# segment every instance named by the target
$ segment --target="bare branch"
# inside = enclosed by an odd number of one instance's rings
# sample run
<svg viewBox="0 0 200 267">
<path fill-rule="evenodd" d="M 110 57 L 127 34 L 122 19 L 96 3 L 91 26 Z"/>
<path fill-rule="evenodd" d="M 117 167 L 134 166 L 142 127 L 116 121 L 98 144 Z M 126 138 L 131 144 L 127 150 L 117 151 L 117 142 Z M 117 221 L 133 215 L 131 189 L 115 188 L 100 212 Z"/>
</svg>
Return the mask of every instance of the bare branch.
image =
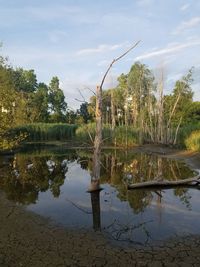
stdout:
<svg viewBox="0 0 200 267">
<path fill-rule="evenodd" d="M 84 87 L 84 89 L 86 89 L 90 91 L 96 96 L 95 90 L 94 92 L 92 89 L 88 87 Z"/>
<path fill-rule="evenodd" d="M 102 80 L 100 85 L 100 89 L 102 89 L 105 79 L 108 73 L 112 67 L 114 63 L 115 63 L 126 55 L 140 43 L 140 40 L 138 41 L 124 53 L 115 59 L 113 59 L 113 60 L 105 73 Z"/>
<path fill-rule="evenodd" d="M 75 100 L 82 103 L 86 103 L 87 102 L 76 98 L 75 99 Z"/>
<path fill-rule="evenodd" d="M 181 115 L 181 117 L 178 124 L 176 129 L 175 136 L 173 144 L 175 145 L 176 144 L 178 132 L 183 118 Z"/>
<path fill-rule="evenodd" d="M 81 92 L 79 88 L 77 88 L 78 91 L 84 101 L 85 102 L 86 102 L 85 98 Z"/>
<path fill-rule="evenodd" d="M 94 143 L 94 141 L 91 134 L 90 133 L 88 129 L 87 132 L 89 136 L 92 143 L 93 145 Z"/>
</svg>

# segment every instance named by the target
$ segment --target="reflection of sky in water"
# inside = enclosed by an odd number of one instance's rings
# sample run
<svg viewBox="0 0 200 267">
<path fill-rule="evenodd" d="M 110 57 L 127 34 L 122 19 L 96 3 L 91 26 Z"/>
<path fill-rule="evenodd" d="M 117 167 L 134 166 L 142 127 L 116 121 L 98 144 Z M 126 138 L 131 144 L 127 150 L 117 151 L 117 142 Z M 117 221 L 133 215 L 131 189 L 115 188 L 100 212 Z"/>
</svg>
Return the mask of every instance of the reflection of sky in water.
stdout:
<svg viewBox="0 0 200 267">
<path fill-rule="evenodd" d="M 121 235 L 122 240 L 128 237 L 129 239 L 144 242 L 149 234 L 152 240 L 162 240 L 175 235 L 200 233 L 199 222 L 200 209 L 198 201 L 199 199 L 199 191 L 194 189 L 189 189 L 187 193 L 190 197 L 190 206 L 188 207 L 175 196 L 172 189 L 163 190 L 161 200 L 156 193 L 152 193 L 153 197 L 149 205 L 145 207 L 143 212 L 135 213 L 127 201 L 121 201 L 117 196 L 117 189 L 108 184 L 102 184 L 103 190 L 100 194 L 101 218 L 101 224 L 102 230 L 106 232 L 110 237 L 110 232 L 124 229 L 125 235 Z M 28 209 L 47 217 L 51 218 L 55 222 L 68 227 L 92 229 L 92 211 L 90 194 L 86 192 L 90 183 L 90 175 L 88 171 L 81 169 L 80 165 L 75 162 L 68 164 L 68 170 L 64 184 L 61 188 L 61 193 L 59 198 L 54 198 L 49 191 L 40 193 L 39 198 L 36 204 L 28 206 Z M 138 226 L 145 223 L 131 232 L 125 229 Z M 135 194 L 135 191 L 128 191 L 127 195 Z"/>
</svg>

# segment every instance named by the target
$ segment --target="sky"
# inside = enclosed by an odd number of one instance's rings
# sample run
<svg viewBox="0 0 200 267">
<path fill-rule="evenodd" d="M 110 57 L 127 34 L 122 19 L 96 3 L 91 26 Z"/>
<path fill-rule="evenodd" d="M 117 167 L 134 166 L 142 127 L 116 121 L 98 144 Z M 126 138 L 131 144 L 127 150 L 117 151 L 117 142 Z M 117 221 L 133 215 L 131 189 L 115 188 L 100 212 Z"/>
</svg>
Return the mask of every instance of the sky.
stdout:
<svg viewBox="0 0 200 267">
<path fill-rule="evenodd" d="M 89 0 L 0 0 L 0 40 L 3 44 L 0 53 L 8 57 L 14 67 L 22 67 L 26 69 L 34 69 L 39 82 L 44 82 L 48 84 L 53 76 L 58 76 L 69 107 L 76 109 L 83 100 L 87 101 L 96 87 L 101 81 L 102 77 L 111 61 L 120 55 L 140 39 L 139 45 L 121 60 L 114 65 L 106 80 L 104 89 L 115 86 L 117 77 L 122 73 L 128 73 L 132 65 L 137 61 L 144 63 L 159 77 L 162 69 L 164 73 L 165 87 L 165 94 L 170 93 L 175 82 L 188 72 L 190 68 L 194 66 L 194 81 L 192 85 L 194 93 L 194 100 L 200 101 L 200 0 L 194 0 L 99 0 L 94 1 Z"/>
</svg>

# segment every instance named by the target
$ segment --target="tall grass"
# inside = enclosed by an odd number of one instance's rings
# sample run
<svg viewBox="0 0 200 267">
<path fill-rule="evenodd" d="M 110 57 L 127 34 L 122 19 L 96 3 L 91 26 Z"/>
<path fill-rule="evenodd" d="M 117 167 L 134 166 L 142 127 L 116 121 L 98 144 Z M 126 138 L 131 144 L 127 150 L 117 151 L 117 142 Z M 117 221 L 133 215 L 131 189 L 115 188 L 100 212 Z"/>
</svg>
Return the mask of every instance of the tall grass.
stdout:
<svg viewBox="0 0 200 267">
<path fill-rule="evenodd" d="M 195 151 L 199 151 L 200 153 L 200 130 L 196 131 L 193 131 L 189 137 L 185 140 L 185 144 L 187 149 Z"/>
<path fill-rule="evenodd" d="M 116 127 L 112 132 L 110 125 L 103 124 L 103 128 L 102 135 L 104 145 L 126 146 L 130 147 L 136 145 L 138 142 L 138 131 L 134 128 L 130 126 L 126 128 L 125 126 L 120 126 Z M 92 145 L 93 140 L 94 142 L 95 134 L 95 130 L 96 128 L 95 123 L 93 123 L 89 124 L 83 125 L 77 128 L 76 133 L 76 140 L 81 141 L 84 143 L 88 143 Z"/>
<path fill-rule="evenodd" d="M 13 129 L 13 130 L 16 134 L 21 133 L 26 133 L 27 135 L 26 141 L 42 141 L 63 140 L 67 140 L 72 139 L 75 135 L 75 133 L 77 126 L 63 123 L 34 123 L 32 124 L 24 125 Z"/>
<path fill-rule="evenodd" d="M 126 146 L 130 147 L 138 144 L 139 143 L 138 136 L 138 130 L 135 128 L 131 126 L 126 127 L 124 126 L 118 126 L 120 127 L 116 127 L 113 133 L 112 138 L 112 143 L 117 145 L 118 146 Z"/>
</svg>

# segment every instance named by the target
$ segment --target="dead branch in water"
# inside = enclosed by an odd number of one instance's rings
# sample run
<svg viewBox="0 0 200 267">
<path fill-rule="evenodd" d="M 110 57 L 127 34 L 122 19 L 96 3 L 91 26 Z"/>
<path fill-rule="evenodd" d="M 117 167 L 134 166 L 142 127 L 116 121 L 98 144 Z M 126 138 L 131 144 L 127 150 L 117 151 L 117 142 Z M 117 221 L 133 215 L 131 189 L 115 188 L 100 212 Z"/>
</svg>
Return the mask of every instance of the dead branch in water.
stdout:
<svg viewBox="0 0 200 267">
<path fill-rule="evenodd" d="M 197 176 L 190 178 L 179 180 L 174 181 L 164 180 L 158 180 L 150 181 L 139 183 L 132 184 L 128 185 L 128 189 L 132 189 L 149 188 L 158 187 L 163 188 L 168 187 L 172 187 L 184 185 L 188 185 L 199 186 L 200 184 L 200 175 L 198 174 Z"/>
</svg>

